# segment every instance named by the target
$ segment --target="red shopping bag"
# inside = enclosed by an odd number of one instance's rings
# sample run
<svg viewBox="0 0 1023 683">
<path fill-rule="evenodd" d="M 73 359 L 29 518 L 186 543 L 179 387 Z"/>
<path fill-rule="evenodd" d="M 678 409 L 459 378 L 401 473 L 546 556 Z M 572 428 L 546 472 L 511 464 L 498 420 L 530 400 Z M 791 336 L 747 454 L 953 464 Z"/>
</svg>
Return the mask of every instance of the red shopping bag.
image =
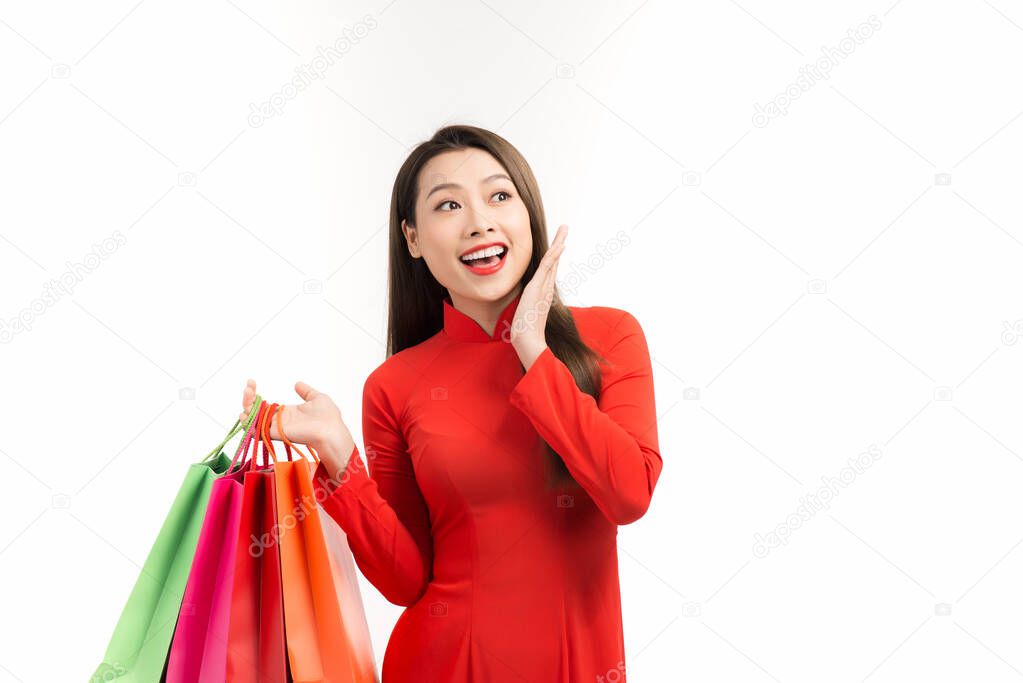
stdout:
<svg viewBox="0 0 1023 683">
<path fill-rule="evenodd" d="M 260 438 L 258 444 L 263 454 L 263 467 L 254 467 L 244 474 L 242 507 L 235 561 L 228 641 L 226 683 L 281 683 L 288 680 L 284 628 L 283 597 L 277 536 L 277 517 L 273 462 L 273 447 L 269 439 L 269 422 L 278 405 L 272 403 L 263 414 L 262 422 L 257 428 Z"/>
</svg>

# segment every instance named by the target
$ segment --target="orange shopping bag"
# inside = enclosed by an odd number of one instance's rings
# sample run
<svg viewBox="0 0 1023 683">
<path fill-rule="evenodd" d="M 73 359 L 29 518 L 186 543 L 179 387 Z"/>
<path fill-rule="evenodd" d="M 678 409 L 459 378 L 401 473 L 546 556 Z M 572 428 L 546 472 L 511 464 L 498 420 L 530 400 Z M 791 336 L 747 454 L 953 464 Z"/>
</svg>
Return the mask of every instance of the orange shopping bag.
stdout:
<svg viewBox="0 0 1023 683">
<path fill-rule="evenodd" d="M 352 640 L 346 627 L 338 587 L 320 511 L 312 486 L 312 476 L 319 458 L 311 447 L 313 462 L 303 459 L 277 461 L 274 466 L 279 531 L 278 535 L 283 589 L 286 644 L 290 669 L 295 683 L 378 683 L 371 653 L 368 666 L 365 653 L 355 653 L 353 646 L 363 647 L 365 643 Z M 284 435 L 278 412 L 278 428 L 290 456 L 293 445 Z M 358 615 L 363 616 L 360 601 Z"/>
<path fill-rule="evenodd" d="M 344 531 L 332 518 L 320 509 L 321 523 L 325 536 L 335 590 L 341 608 L 342 620 L 350 653 L 350 657 L 357 681 L 377 681 L 375 663 L 369 631 L 357 578 L 357 569 Z"/>
</svg>

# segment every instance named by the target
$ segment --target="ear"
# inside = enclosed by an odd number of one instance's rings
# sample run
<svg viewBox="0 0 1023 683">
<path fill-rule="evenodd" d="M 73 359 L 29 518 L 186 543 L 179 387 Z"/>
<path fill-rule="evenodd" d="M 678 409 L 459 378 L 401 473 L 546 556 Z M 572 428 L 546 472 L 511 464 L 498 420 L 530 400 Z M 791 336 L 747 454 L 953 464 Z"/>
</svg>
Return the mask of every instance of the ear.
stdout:
<svg viewBox="0 0 1023 683">
<path fill-rule="evenodd" d="M 401 224 L 402 230 L 405 236 L 410 255 L 414 258 L 420 258 L 421 255 L 419 249 L 417 230 L 415 227 L 407 223 L 406 219 L 403 219 Z"/>
</svg>

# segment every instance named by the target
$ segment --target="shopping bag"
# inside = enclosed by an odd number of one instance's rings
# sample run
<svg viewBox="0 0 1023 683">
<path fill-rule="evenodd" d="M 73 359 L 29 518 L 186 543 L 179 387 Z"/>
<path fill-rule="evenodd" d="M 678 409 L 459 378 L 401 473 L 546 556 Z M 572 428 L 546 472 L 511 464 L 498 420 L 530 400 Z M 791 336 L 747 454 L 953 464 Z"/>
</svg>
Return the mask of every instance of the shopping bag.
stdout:
<svg viewBox="0 0 1023 683">
<path fill-rule="evenodd" d="M 190 466 L 123 609 L 108 645 L 103 660 L 90 679 L 90 683 L 156 683 L 161 680 L 184 592 L 197 544 L 202 522 L 215 478 L 227 471 L 230 461 L 222 451 L 227 442 L 240 431 L 247 428 L 256 415 L 256 403 L 244 421 L 236 421 L 226 437 L 200 461 Z"/>
<path fill-rule="evenodd" d="M 237 543 L 229 626 L 226 683 L 285 683 L 287 676 L 282 588 L 277 540 L 277 519 L 273 464 L 273 447 L 269 439 L 268 424 L 277 405 L 272 403 L 260 428 L 261 437 L 259 444 L 263 453 L 263 467 L 257 468 L 255 464 L 244 476 L 241 518 Z"/>
<path fill-rule="evenodd" d="M 356 566 L 344 531 L 330 515 L 325 513 L 322 509 L 319 514 L 325 538 L 335 591 L 340 608 L 353 674 L 353 681 L 376 683 L 378 680 L 368 625 L 358 583 Z"/>
<path fill-rule="evenodd" d="M 353 681 L 364 683 L 377 683 L 378 679 L 368 626 L 358 584 L 356 567 L 346 534 L 337 522 L 321 508 L 317 507 L 325 542 L 336 603 L 340 607 L 342 625 L 345 635 L 345 644 L 349 653 L 348 661 Z M 290 458 L 290 444 L 279 422 L 279 430 Z"/>
<path fill-rule="evenodd" d="M 290 668 L 295 683 L 354 683 L 366 680 L 375 682 L 375 673 L 368 679 L 359 677 L 357 658 L 353 656 L 345 630 L 320 516 L 312 485 L 313 468 L 306 459 L 276 462 L 274 478 L 278 504 L 279 546 L 283 586 L 286 640 Z M 284 438 L 286 447 L 290 449 L 292 444 Z"/>
<path fill-rule="evenodd" d="M 227 643 L 236 545 L 241 512 L 244 476 L 252 462 L 248 452 L 248 446 L 255 433 L 257 424 L 265 411 L 265 403 L 260 401 L 256 419 L 247 432 L 227 472 L 213 483 L 186 586 L 168 657 L 166 676 L 167 683 L 223 683 L 226 675 Z"/>
</svg>

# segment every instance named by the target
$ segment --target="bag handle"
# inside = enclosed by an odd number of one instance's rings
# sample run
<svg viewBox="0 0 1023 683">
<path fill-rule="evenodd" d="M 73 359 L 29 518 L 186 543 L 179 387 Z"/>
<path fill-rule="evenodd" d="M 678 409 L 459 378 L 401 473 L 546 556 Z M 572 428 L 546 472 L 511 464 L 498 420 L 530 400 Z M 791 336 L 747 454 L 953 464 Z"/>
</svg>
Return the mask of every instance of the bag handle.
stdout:
<svg viewBox="0 0 1023 683">
<path fill-rule="evenodd" d="M 291 459 L 291 448 L 295 448 L 305 458 L 310 458 L 306 454 L 289 440 L 284 432 L 283 428 L 281 415 L 284 411 L 282 410 L 277 413 L 278 423 L 277 421 L 278 430 L 289 456 L 289 462 Z M 310 445 L 306 444 L 312 454 L 313 461 L 318 464 L 320 459 L 314 448 Z"/>
<path fill-rule="evenodd" d="M 278 405 L 274 407 L 278 409 L 276 411 L 278 430 L 283 437 L 282 421 L 282 417 L 285 407 L 282 405 Z M 293 444 L 284 437 L 283 439 L 288 462 L 293 462 L 294 460 L 292 449 Z M 268 427 L 273 419 L 273 415 L 268 416 Z M 272 445 L 270 450 L 273 450 Z M 273 455 L 276 455 L 275 450 Z"/>
<path fill-rule="evenodd" d="M 282 412 L 284 407 L 280 404 L 274 403 L 270 406 L 259 427 L 262 450 L 264 454 L 264 466 L 267 467 L 278 462 L 275 448 L 269 434 L 269 430 L 272 423 L 274 413 Z M 288 449 L 288 461 L 292 461 L 292 454 Z"/>
<path fill-rule="evenodd" d="M 200 462 L 204 463 L 209 461 L 217 456 L 231 439 L 241 431 L 247 431 L 257 416 L 262 400 L 259 394 L 256 394 L 253 404 L 244 420 L 237 420 L 222 441 L 207 454 Z"/>
<path fill-rule="evenodd" d="M 258 454 L 263 453 L 264 470 L 268 465 L 267 458 L 268 458 L 266 446 L 262 438 L 263 425 L 266 421 L 266 417 L 276 404 L 268 404 L 265 411 L 262 413 L 256 423 L 252 450 L 253 468 L 258 468 Z"/>
<path fill-rule="evenodd" d="M 239 471 L 251 465 L 252 461 L 247 452 L 249 445 L 256 430 L 257 424 L 266 411 L 267 403 L 260 398 L 258 402 L 258 409 L 256 415 L 256 419 L 251 422 L 247 431 L 226 473 L 233 473 L 234 469 L 239 457 L 244 452 L 246 452 L 246 456 L 241 463 Z"/>
</svg>

